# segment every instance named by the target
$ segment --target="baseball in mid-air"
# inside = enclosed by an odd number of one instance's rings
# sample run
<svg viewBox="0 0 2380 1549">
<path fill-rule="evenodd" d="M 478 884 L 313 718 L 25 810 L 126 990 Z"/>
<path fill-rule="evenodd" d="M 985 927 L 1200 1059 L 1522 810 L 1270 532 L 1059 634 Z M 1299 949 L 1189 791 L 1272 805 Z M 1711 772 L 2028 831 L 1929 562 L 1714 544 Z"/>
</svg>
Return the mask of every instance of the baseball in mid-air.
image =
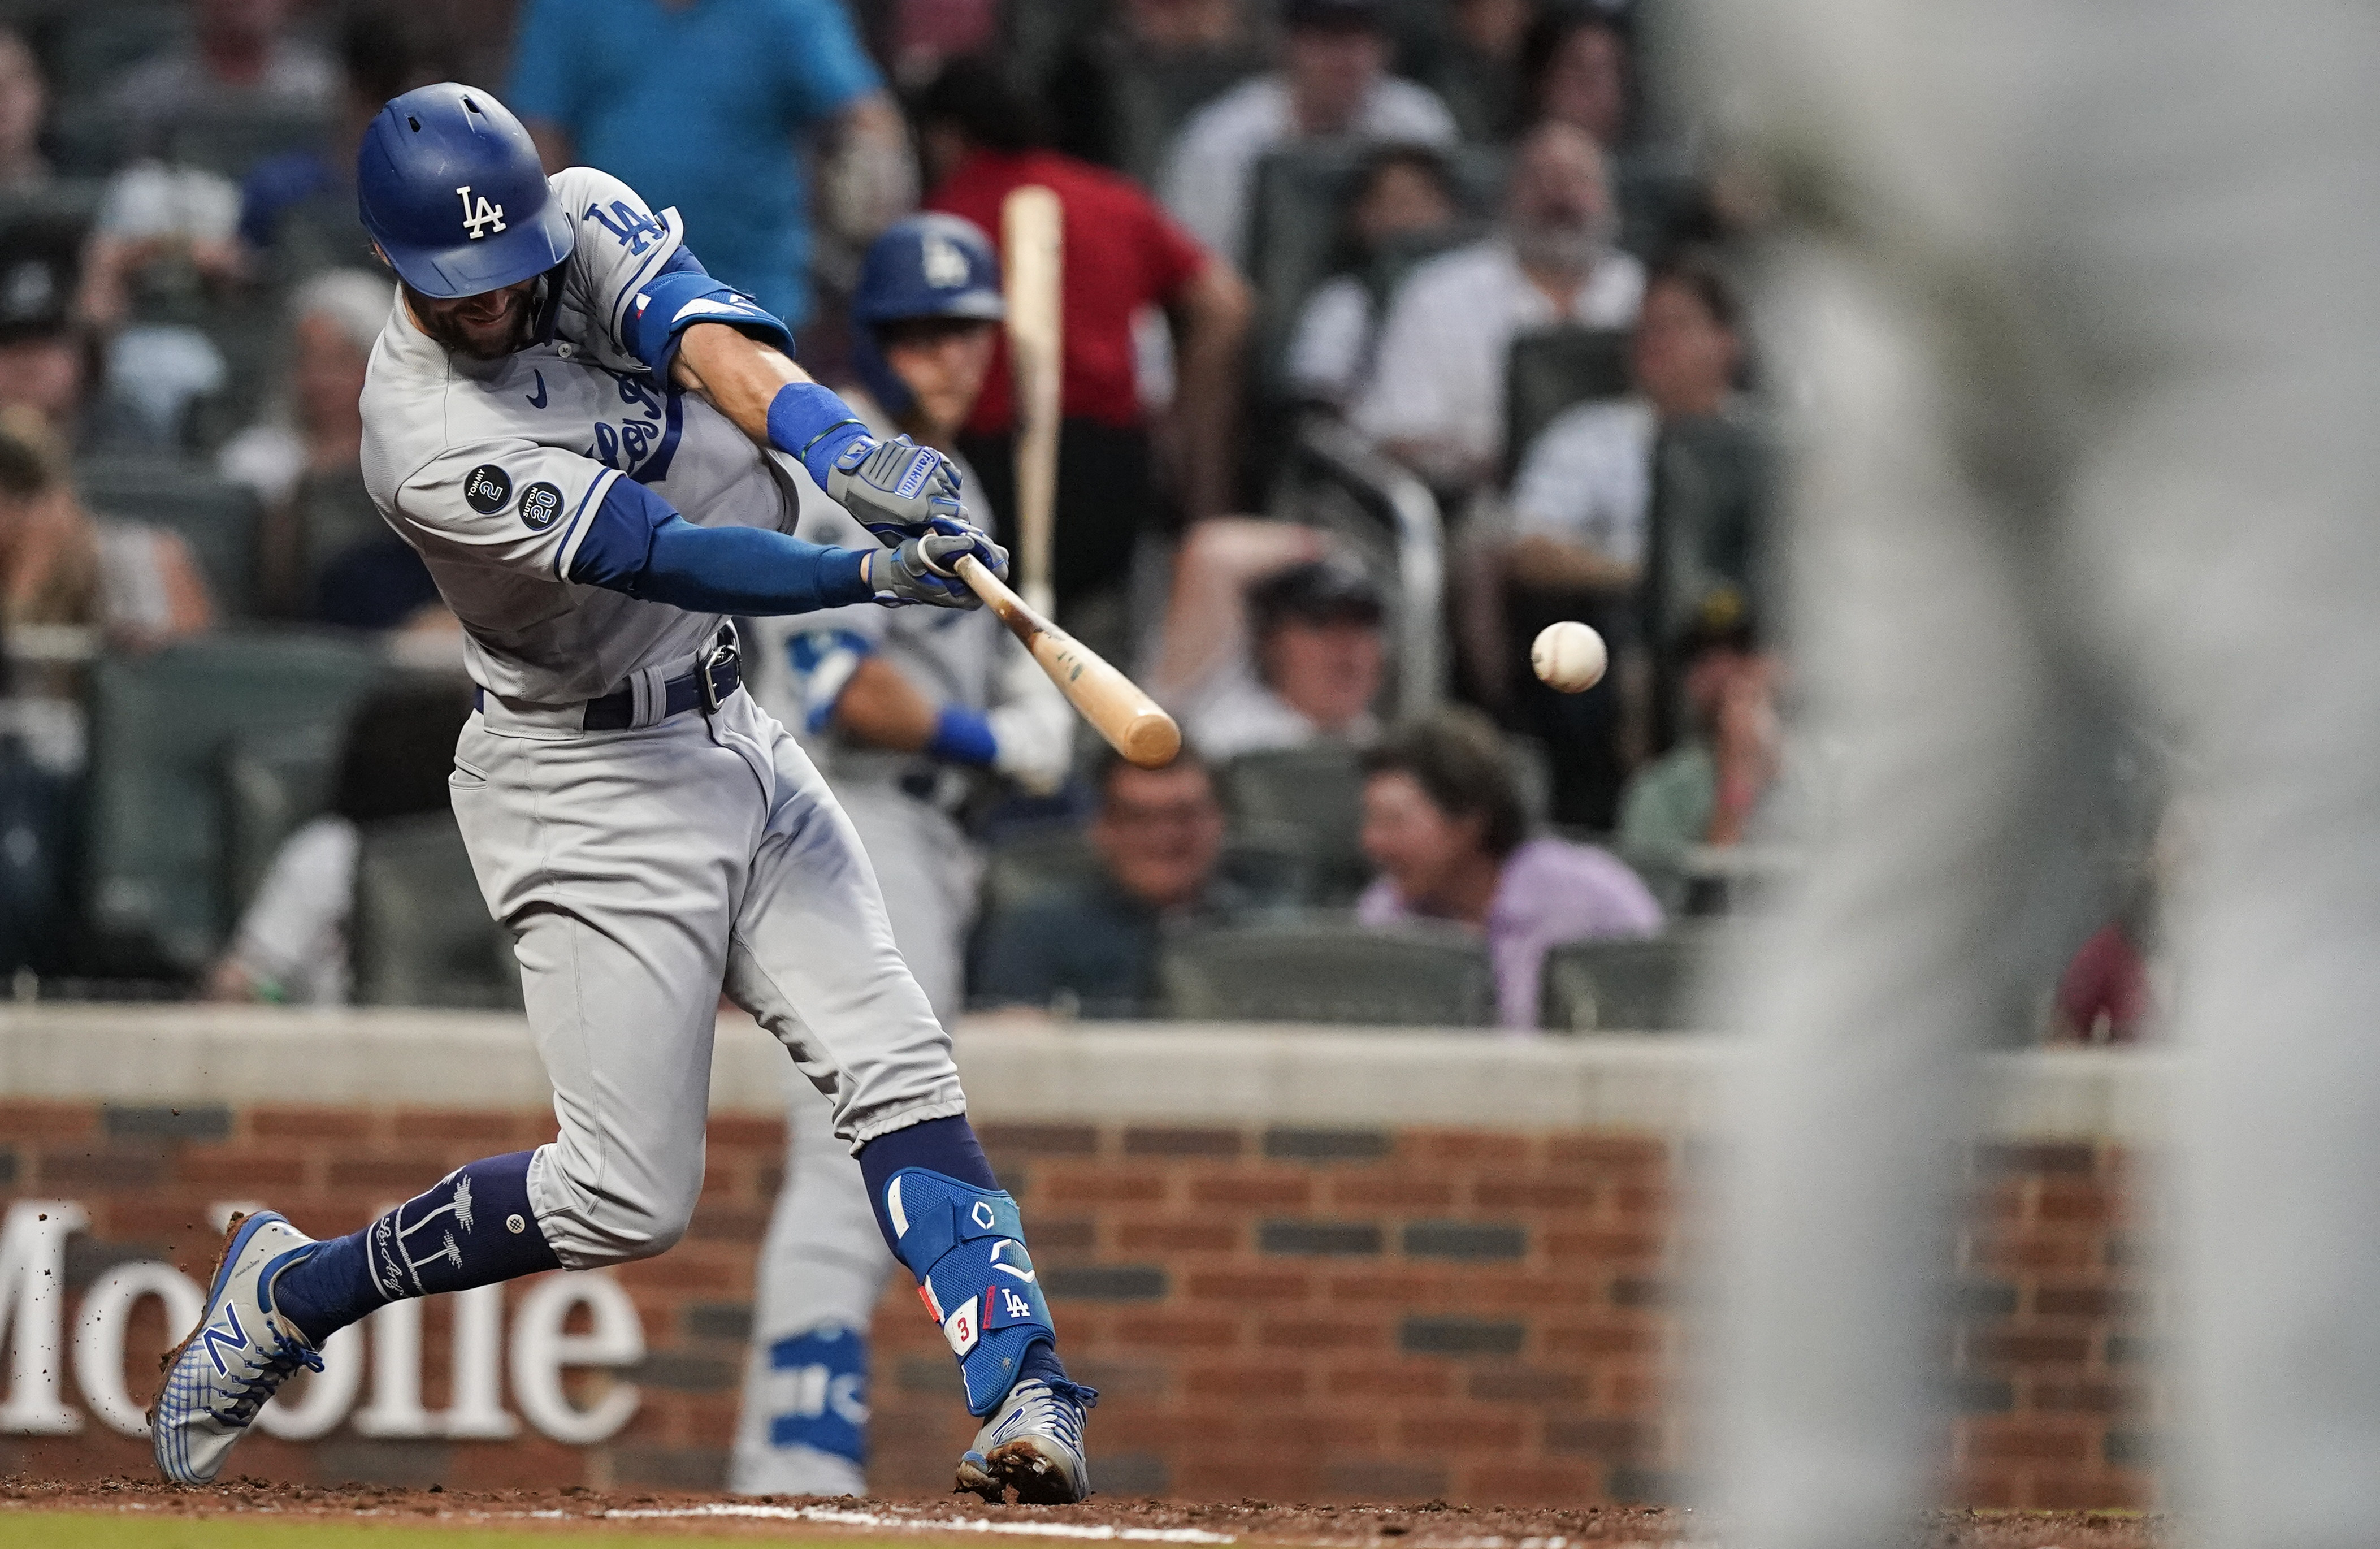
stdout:
<svg viewBox="0 0 2380 1549">
<path fill-rule="evenodd" d="M 1534 671 L 1542 681 L 1561 692 L 1583 692 L 1601 679 L 1608 666 L 1608 650 L 1599 632 L 1583 622 L 1565 620 L 1548 625 L 1534 640 L 1530 659 Z"/>
</svg>

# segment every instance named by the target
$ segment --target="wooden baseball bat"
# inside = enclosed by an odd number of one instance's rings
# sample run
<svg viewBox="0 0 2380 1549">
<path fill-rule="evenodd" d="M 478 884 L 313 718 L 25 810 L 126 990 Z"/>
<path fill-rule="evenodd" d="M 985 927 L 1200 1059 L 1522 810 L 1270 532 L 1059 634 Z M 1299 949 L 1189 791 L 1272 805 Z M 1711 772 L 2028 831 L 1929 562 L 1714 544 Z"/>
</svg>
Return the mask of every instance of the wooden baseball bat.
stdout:
<svg viewBox="0 0 2380 1549">
<path fill-rule="evenodd" d="M 1002 216 L 1007 331 L 1015 391 L 1015 474 L 1018 591 L 1044 616 L 1052 611 L 1052 540 L 1062 393 L 1062 207 L 1053 189 L 1029 184 L 1012 190 L 1003 201 Z"/>
<path fill-rule="evenodd" d="M 956 560 L 956 572 L 1030 652 L 1038 665 L 1091 726 L 1129 762 L 1143 768 L 1159 768 L 1170 762 L 1180 750 L 1182 737 L 1176 722 L 1130 678 L 1056 626 L 1017 594 L 971 554 Z"/>
</svg>

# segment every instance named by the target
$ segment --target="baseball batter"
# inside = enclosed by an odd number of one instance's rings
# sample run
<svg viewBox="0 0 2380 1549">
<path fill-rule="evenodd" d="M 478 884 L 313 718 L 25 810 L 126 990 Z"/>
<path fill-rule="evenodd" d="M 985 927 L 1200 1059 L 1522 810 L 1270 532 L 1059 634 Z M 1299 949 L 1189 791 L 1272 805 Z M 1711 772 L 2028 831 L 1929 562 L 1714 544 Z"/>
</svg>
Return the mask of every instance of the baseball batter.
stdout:
<svg viewBox="0 0 2380 1549">
<path fill-rule="evenodd" d="M 617 178 L 583 167 L 546 177 L 518 120 L 485 91 L 447 82 L 394 99 L 366 131 L 358 166 L 362 221 L 402 286 L 363 389 L 366 481 L 387 521 L 420 552 L 465 629 L 478 706 L 458 743 L 452 799 L 485 899 L 515 940 L 531 1030 L 554 1087 L 559 1138 L 548 1146 L 468 1165 L 354 1234 L 318 1243 L 269 1210 L 234 1223 L 198 1326 L 174 1355 L 152 1416 L 154 1457 L 170 1481 L 211 1481 L 261 1407 L 334 1333 L 389 1300 L 660 1254 L 684 1233 L 700 1189 L 714 1006 L 722 989 L 783 1042 L 858 1160 L 871 1213 L 957 1355 L 966 1405 L 986 1422 L 957 1470 L 961 1487 L 1055 1502 L 1087 1494 L 1081 1424 L 1093 1393 L 1067 1380 L 1013 1200 L 999 1188 L 969 1128 L 947 1036 L 896 949 L 873 874 L 848 820 L 795 740 L 746 694 L 728 615 L 779 616 L 855 604 L 973 606 L 951 567 L 969 551 L 998 570 L 1006 557 L 965 520 L 954 468 L 903 437 L 883 441 L 794 364 L 782 323 L 702 271 L 674 211 L 654 212 Z M 883 545 L 856 550 L 792 537 L 807 475 Z"/>
<path fill-rule="evenodd" d="M 987 771 L 1035 789 L 1054 789 L 1067 772 L 1075 716 L 1056 687 L 989 611 L 887 610 L 863 604 L 759 622 L 752 689 L 765 708 L 803 735 L 862 840 L 879 879 L 896 946 L 941 1018 L 961 1008 L 964 942 L 974 914 L 980 863 L 954 812 Z M 830 1104 L 803 1088 L 790 1104 L 786 1177 L 765 1239 L 731 1487 L 743 1494 L 857 1494 L 864 1487 L 869 1322 L 892 1264 L 872 1216 L 861 1171 L 834 1135 Z M 866 388 L 845 397 L 873 433 L 946 448 L 972 408 L 989 368 L 1003 303 L 997 256 L 981 229 L 954 215 L 920 213 L 891 226 L 868 250 L 852 302 L 855 360 Z M 845 513 L 822 503 L 805 514 L 805 535 L 865 546 L 868 538 Z M 971 515 L 988 524 L 992 514 L 971 503 Z"/>
</svg>

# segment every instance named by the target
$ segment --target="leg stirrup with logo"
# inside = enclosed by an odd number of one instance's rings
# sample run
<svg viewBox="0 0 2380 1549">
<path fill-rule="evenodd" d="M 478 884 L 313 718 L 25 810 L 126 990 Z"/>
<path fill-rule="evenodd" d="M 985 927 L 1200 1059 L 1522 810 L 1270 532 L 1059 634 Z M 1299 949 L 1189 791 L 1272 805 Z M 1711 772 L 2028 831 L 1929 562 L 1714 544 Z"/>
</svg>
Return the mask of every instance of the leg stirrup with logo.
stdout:
<svg viewBox="0 0 2380 1549">
<path fill-rule="evenodd" d="M 958 1359 L 970 1412 L 982 1417 L 996 1409 L 1015 1381 L 1025 1350 L 1035 1341 L 1056 1338 L 1047 1303 L 1024 1242 L 1020 1214 L 1011 1194 L 981 1189 L 925 1168 L 902 1168 L 886 1183 L 884 1201 L 903 1261 L 919 1281 L 919 1297 Z"/>
</svg>

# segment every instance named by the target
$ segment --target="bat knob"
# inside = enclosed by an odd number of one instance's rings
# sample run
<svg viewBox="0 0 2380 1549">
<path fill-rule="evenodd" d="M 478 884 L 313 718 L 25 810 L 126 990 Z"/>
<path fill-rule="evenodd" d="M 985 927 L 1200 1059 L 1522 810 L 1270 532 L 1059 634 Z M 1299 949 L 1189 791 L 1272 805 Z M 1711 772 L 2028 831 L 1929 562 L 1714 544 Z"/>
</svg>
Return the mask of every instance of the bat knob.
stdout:
<svg viewBox="0 0 2380 1549">
<path fill-rule="evenodd" d="M 1172 716 L 1152 707 L 1135 715 L 1123 728 L 1117 746 L 1127 761 L 1139 767 L 1152 769 L 1165 766 L 1176 757 L 1182 746 L 1182 734 Z"/>
</svg>

